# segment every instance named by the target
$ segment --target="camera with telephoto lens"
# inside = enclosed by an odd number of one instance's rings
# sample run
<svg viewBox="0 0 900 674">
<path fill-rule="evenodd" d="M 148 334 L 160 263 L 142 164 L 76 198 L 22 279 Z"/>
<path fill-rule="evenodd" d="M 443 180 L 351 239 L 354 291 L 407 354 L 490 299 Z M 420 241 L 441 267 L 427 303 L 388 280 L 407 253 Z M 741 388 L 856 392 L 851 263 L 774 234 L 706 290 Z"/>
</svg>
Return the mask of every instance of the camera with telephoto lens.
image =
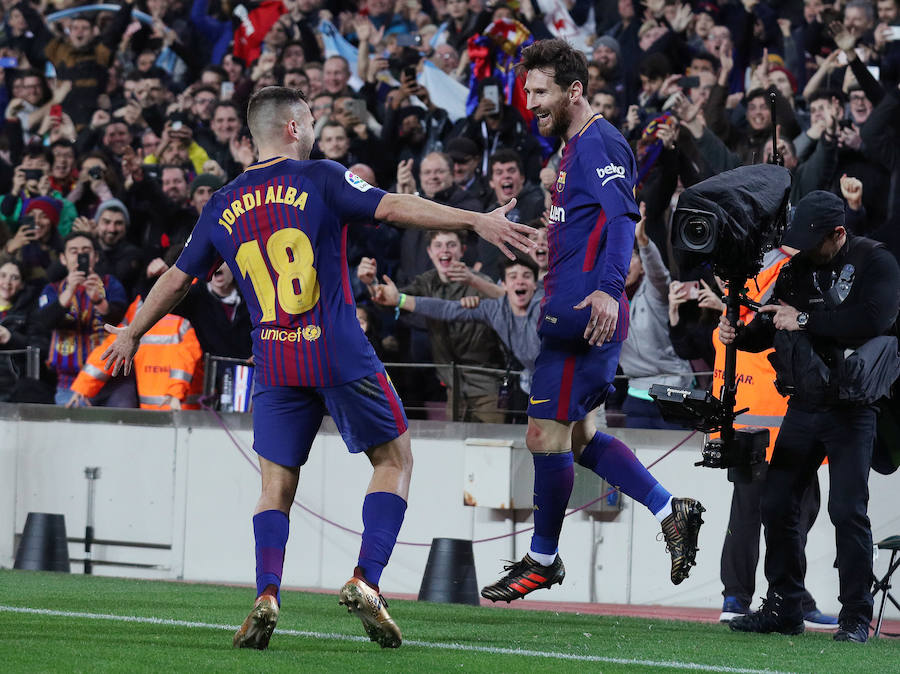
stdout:
<svg viewBox="0 0 900 674">
<path fill-rule="evenodd" d="M 680 197 L 674 214 L 671 242 L 681 268 L 711 267 L 727 284 L 726 315 L 732 325 L 737 325 L 741 305 L 758 311 L 759 305 L 749 300 L 744 289 L 747 281 L 762 270 L 764 254 L 779 244 L 786 224 L 791 184 L 790 171 L 770 163 L 742 167 L 719 174 L 685 190 Z M 660 384 L 651 386 L 649 392 L 665 420 L 708 433 L 718 433 L 720 437 L 708 440 L 702 450 L 702 460 L 695 465 L 728 469 L 729 481 L 746 482 L 761 479 L 766 472 L 765 454 L 769 441 L 769 431 L 765 428 L 734 428 L 734 419 L 749 410 L 735 410 L 736 378 L 736 346 L 730 343 L 726 348 L 723 386 L 718 399 L 709 391 L 680 389 Z"/>
</svg>

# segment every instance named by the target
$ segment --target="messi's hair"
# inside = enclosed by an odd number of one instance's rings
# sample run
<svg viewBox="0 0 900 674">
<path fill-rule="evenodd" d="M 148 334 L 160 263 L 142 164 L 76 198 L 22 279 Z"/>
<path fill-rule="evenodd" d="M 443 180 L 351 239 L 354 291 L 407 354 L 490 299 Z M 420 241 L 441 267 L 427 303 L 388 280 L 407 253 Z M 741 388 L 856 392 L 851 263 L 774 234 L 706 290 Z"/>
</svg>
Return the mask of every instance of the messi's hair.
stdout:
<svg viewBox="0 0 900 674">
<path fill-rule="evenodd" d="M 247 122 L 254 136 L 259 132 L 265 132 L 259 126 L 261 119 L 265 114 L 269 114 L 282 107 L 293 107 L 301 103 L 308 103 L 306 95 L 301 90 L 277 86 L 268 86 L 253 94 L 248 102 L 247 113 Z"/>
<path fill-rule="evenodd" d="M 553 81 L 565 91 L 574 81 L 579 81 L 586 91 L 588 80 L 588 70 L 586 57 L 562 39 L 549 39 L 537 41 L 522 51 L 522 60 L 518 67 L 522 73 L 537 69 L 553 72 Z"/>
</svg>

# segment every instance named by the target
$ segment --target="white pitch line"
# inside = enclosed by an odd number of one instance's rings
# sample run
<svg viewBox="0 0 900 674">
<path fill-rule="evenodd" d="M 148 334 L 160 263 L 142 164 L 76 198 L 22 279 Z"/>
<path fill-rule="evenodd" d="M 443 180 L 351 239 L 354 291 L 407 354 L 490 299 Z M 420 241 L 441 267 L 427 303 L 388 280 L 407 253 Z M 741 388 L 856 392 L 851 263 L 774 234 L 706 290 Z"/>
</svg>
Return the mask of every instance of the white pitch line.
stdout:
<svg viewBox="0 0 900 674">
<path fill-rule="evenodd" d="M 569 653 L 468 645 L 466 644 L 405 640 L 404 645 L 449 650 L 504 655 L 510 655 L 584 662 L 595 662 L 626 665 L 726 673 L 731 674 L 785 674 L 776 670 L 762 670 L 673 661 L 657 661 L 574 654 Z M 212 629 L 226 631 L 234 631 L 240 626 L 148 617 L 65 611 L 0 605 L 0 612 L 115 621 L 180 627 Z M 353 635 L 282 629 L 276 629 L 275 634 L 333 640 L 359 642 L 368 642 L 369 638 Z"/>
</svg>

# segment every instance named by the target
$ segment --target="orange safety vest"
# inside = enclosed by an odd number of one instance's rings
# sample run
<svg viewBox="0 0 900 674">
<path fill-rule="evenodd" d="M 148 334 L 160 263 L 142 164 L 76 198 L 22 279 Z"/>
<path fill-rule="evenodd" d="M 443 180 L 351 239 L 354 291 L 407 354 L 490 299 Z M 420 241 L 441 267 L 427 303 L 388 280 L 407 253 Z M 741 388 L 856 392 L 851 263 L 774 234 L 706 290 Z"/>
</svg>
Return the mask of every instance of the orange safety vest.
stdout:
<svg viewBox="0 0 900 674">
<path fill-rule="evenodd" d="M 142 338 L 133 363 L 140 407 L 144 409 L 167 410 L 170 406 L 162 404 L 168 395 L 181 401 L 183 409 L 199 409 L 199 400 L 203 386 L 202 350 L 194 330 L 187 319 L 168 313 L 156 323 Z M 110 378 L 110 371 L 102 360 L 101 355 L 114 340 L 116 335 L 109 335 L 100 346 L 93 350 L 70 388 L 86 397 L 94 397 Z M 128 309 L 121 325 L 125 326 L 130 323 L 142 303 L 142 299 L 138 296 Z"/>
<path fill-rule="evenodd" d="M 774 349 L 756 353 L 738 351 L 736 366 L 736 410 L 749 408 L 749 411 L 737 417 L 734 428 L 753 426 L 770 428 L 770 438 L 766 458 L 770 460 L 783 417 L 787 408 L 787 400 L 778 393 L 774 386 L 775 372 L 767 357 Z M 748 298 L 759 303 L 774 284 L 783 265 L 791 258 L 784 255 L 759 272 L 755 278 L 749 282 Z M 725 347 L 719 340 L 717 327 L 712 334 L 715 351 L 713 393 L 718 396 L 724 381 Z M 746 325 L 756 313 L 750 309 L 741 305 L 740 318 Z"/>
</svg>

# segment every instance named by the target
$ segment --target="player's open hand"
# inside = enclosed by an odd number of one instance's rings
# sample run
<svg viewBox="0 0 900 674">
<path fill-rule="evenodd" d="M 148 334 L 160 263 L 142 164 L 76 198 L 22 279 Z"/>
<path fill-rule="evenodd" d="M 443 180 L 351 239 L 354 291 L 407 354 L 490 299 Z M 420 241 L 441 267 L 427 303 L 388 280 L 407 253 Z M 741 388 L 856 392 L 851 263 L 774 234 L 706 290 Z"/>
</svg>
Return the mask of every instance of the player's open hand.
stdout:
<svg viewBox="0 0 900 674">
<path fill-rule="evenodd" d="M 600 290 L 596 290 L 590 294 L 578 304 L 573 307 L 576 311 L 589 307 L 591 308 L 591 315 L 584 333 L 584 338 L 592 345 L 603 344 L 611 338 L 615 331 L 617 325 L 619 305 L 615 298 Z"/>
<path fill-rule="evenodd" d="M 535 242 L 529 238 L 529 234 L 533 232 L 533 228 L 527 225 L 510 221 L 506 218 L 506 214 L 515 207 L 517 199 L 513 198 L 506 204 L 495 209 L 489 213 L 481 216 L 476 222 L 474 229 L 477 234 L 482 238 L 498 247 L 508 258 L 515 259 L 515 253 L 506 246 L 508 244 L 527 254 L 531 254 L 533 250 L 537 247 Z"/>
<path fill-rule="evenodd" d="M 139 340 L 133 337 L 127 327 L 117 327 L 106 323 L 104 327 L 107 332 L 116 336 L 115 341 L 105 350 L 101 356 L 106 365 L 106 369 L 110 370 L 110 375 L 115 377 L 121 369 L 124 375 L 128 375 L 131 370 L 133 358 L 139 346 Z"/>
</svg>

